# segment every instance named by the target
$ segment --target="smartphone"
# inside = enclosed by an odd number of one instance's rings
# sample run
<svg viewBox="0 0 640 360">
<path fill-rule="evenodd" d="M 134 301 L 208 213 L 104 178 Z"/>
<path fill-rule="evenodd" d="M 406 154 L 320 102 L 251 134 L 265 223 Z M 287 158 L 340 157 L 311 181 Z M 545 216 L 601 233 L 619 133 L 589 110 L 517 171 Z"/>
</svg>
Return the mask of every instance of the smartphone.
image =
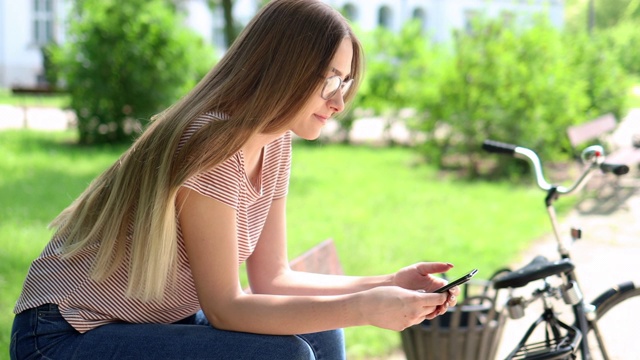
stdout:
<svg viewBox="0 0 640 360">
<path fill-rule="evenodd" d="M 478 270 L 477 269 L 473 269 L 468 273 L 457 279 L 438 289 L 433 292 L 438 293 L 442 293 L 447 291 L 453 287 L 463 284 L 467 282 L 476 274 Z"/>
</svg>

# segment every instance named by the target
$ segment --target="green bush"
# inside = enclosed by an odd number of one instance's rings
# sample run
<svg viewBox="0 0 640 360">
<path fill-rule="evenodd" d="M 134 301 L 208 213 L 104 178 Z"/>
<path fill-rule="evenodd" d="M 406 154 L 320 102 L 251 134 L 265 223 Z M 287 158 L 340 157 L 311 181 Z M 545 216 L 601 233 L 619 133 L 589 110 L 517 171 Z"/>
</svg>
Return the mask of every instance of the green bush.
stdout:
<svg viewBox="0 0 640 360">
<path fill-rule="evenodd" d="M 572 66 L 575 70 L 578 77 L 586 81 L 586 93 L 589 101 L 581 117 L 576 120 L 579 122 L 591 119 L 606 113 L 614 113 L 619 120 L 626 112 L 626 102 L 630 84 L 627 72 L 622 67 L 618 57 L 620 53 L 606 34 L 596 33 L 595 35 L 577 34 L 565 35 L 564 44 L 571 58 Z"/>
<path fill-rule="evenodd" d="M 618 60 L 623 68 L 628 74 L 632 74 L 636 76 L 640 76 L 640 31 L 638 31 L 638 20 L 634 21 L 624 21 L 613 27 L 596 34 L 604 37 L 605 45 L 607 50 L 612 52 L 613 56 Z"/>
<path fill-rule="evenodd" d="M 61 76 L 71 96 L 71 106 L 78 118 L 79 141 L 84 144 L 127 141 L 145 124 L 146 120 L 176 100 L 203 75 L 213 63 L 213 51 L 200 38 L 185 27 L 179 15 L 163 0 L 130 0 L 123 2 L 112 0 L 83 0 L 77 4 L 70 26 L 69 41 L 56 54 L 57 65 L 61 72 Z"/>
<path fill-rule="evenodd" d="M 531 28 L 520 30 L 509 29 L 496 21 L 481 21 L 476 23 L 472 32 L 455 32 L 452 57 L 442 71 L 446 76 L 440 87 L 441 101 L 431 104 L 432 115 L 422 123 L 421 127 L 432 134 L 429 142 L 421 149 L 426 157 L 443 167 L 451 165 L 450 160 L 456 160 L 453 165 L 465 167 L 469 175 L 476 175 L 481 172 L 481 165 L 487 157 L 480 148 L 482 141 L 488 138 L 515 143 L 537 149 L 546 157 L 560 153 L 569 147 L 565 128 L 583 117 L 588 100 L 585 90 L 587 86 L 586 80 L 580 77 L 568 55 L 560 33 L 546 22 L 538 22 Z M 497 172 L 508 172 L 512 162 L 500 159 Z"/>
<path fill-rule="evenodd" d="M 366 109 L 375 115 L 385 117 L 388 128 L 393 121 L 397 120 L 401 111 L 408 108 L 417 109 L 422 109 L 425 102 L 432 103 L 439 93 L 438 84 L 438 48 L 430 43 L 427 35 L 422 32 L 419 22 L 413 21 L 405 24 L 399 33 L 395 33 L 381 27 L 368 32 L 358 31 L 362 40 L 366 58 L 366 70 L 358 94 L 350 110 L 343 117 L 341 124 L 345 131 L 349 130 L 356 117 L 358 110 Z M 421 116 L 420 111 L 416 116 Z"/>
<path fill-rule="evenodd" d="M 359 108 L 370 109 L 373 114 L 384 117 L 389 125 L 400 117 L 401 110 L 408 108 L 416 110 L 411 118 L 403 119 L 409 127 L 422 133 L 426 140 L 414 145 L 426 159 L 442 168 L 463 168 L 468 175 L 474 176 L 484 172 L 487 156 L 480 148 L 482 141 L 488 138 L 515 143 L 536 149 L 543 157 L 564 160 L 571 156 L 566 128 L 611 111 L 619 118 L 625 114 L 628 85 L 627 75 L 619 63 L 638 61 L 616 60 L 624 55 L 630 60 L 636 52 L 635 36 L 640 39 L 640 35 L 623 26 L 593 35 L 563 33 L 549 24 L 547 20 L 540 18 L 526 28 L 506 27 L 501 21 L 480 19 L 471 32 L 456 32 L 452 43 L 445 50 L 430 44 L 415 22 L 408 24 L 397 34 L 381 28 L 361 35 L 367 58 L 367 69 L 355 105 L 345 116 L 343 127 L 349 130 Z M 517 176 L 526 168 L 523 163 L 506 158 L 498 158 L 496 173 Z"/>
</svg>

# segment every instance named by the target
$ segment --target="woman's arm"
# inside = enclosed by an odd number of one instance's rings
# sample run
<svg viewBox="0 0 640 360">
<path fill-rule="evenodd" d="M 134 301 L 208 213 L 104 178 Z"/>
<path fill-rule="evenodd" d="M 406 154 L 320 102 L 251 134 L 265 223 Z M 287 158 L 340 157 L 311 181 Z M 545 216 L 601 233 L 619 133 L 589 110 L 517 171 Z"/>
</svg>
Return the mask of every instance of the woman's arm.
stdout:
<svg viewBox="0 0 640 360">
<path fill-rule="evenodd" d="M 379 286 L 392 286 L 392 276 L 358 277 L 329 275 L 298 272 L 291 270 L 288 263 L 286 233 L 286 198 L 281 198 L 273 201 L 271 208 L 256 248 L 251 256 L 247 261 L 247 270 L 251 288 L 253 293 L 274 294 L 307 295 L 330 295 L 349 294 Z"/>
<path fill-rule="evenodd" d="M 262 294 L 244 294 L 239 283 L 235 213 L 234 209 L 220 202 L 184 188 L 179 191 L 178 202 L 180 209 L 179 218 L 189 261 L 201 306 L 209 321 L 217 328 L 229 330 L 269 334 L 292 334 L 314 332 L 337 328 L 361 325 L 372 325 L 394 330 L 400 330 L 437 315 L 436 309 L 448 299 L 445 294 L 425 294 L 392 286 L 340 295 L 315 295 L 301 296 Z M 286 261 L 286 253 L 273 260 L 279 262 Z M 274 271 L 275 267 L 267 267 L 267 271 Z"/>
<path fill-rule="evenodd" d="M 394 274 L 374 276 L 355 276 L 327 275 L 293 271 L 289 267 L 288 262 L 286 238 L 286 197 L 274 201 L 271 208 L 258 244 L 253 254 L 247 261 L 247 267 L 251 288 L 253 293 L 304 295 L 332 295 L 353 293 L 381 286 L 398 286 L 413 290 L 423 289 L 428 291 L 436 289 L 445 284 L 445 280 L 432 276 L 433 273 L 442 273 L 451 269 L 452 265 L 444 263 L 426 263 L 416 264 L 403 269 Z M 458 289 L 454 289 L 454 295 L 458 294 Z"/>
<path fill-rule="evenodd" d="M 273 201 L 257 247 L 247 262 L 247 271 L 252 292 L 264 294 L 315 295 L 333 295 L 348 294 L 381 286 L 393 286 L 391 275 L 364 277 L 325 275 L 293 271 L 289 267 L 287 252 L 286 217 L 286 198 L 281 198 Z"/>
</svg>

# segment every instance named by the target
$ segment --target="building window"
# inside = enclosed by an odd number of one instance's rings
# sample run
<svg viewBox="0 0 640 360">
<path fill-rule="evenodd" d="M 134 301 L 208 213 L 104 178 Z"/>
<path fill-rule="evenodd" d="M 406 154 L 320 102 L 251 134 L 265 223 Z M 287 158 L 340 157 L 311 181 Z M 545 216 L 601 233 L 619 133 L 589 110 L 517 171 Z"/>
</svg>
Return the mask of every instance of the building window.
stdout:
<svg viewBox="0 0 640 360">
<path fill-rule="evenodd" d="M 224 23 L 222 11 L 218 5 L 212 12 L 212 44 L 215 48 L 220 49 L 227 49 L 227 47 L 224 30 Z"/>
<path fill-rule="evenodd" d="M 507 27 L 510 27 L 515 25 L 516 14 L 514 12 L 505 10 L 501 12 L 500 16 L 504 25 Z"/>
<path fill-rule="evenodd" d="M 473 31 L 474 24 L 477 20 L 479 17 L 479 11 L 475 10 L 465 10 L 464 13 L 464 28 L 467 33 L 472 33 Z"/>
<path fill-rule="evenodd" d="M 352 3 L 348 3 L 344 5 L 343 9 L 343 13 L 346 18 L 355 23 L 358 19 L 358 11 L 355 5 L 351 4 Z"/>
<path fill-rule="evenodd" d="M 33 18 L 33 36 L 34 42 L 38 45 L 45 45 L 54 41 L 53 27 L 54 21 L 53 0 L 33 0 L 34 17 Z"/>
<path fill-rule="evenodd" d="M 392 28 L 392 18 L 393 16 L 391 8 L 387 6 L 383 6 L 379 9 L 378 16 L 378 25 L 385 28 L 390 29 Z"/>
<path fill-rule="evenodd" d="M 426 11 L 422 8 L 415 8 L 412 15 L 412 18 L 418 21 L 419 21 L 421 30 L 423 32 L 427 30 L 427 24 L 428 26 L 427 19 L 427 15 Z"/>
</svg>

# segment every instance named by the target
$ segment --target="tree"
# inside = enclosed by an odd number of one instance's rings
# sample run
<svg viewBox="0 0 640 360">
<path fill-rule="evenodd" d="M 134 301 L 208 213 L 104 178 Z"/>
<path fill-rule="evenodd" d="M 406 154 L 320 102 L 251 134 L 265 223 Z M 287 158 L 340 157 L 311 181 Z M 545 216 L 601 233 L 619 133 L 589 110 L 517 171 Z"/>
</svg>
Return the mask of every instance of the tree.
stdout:
<svg viewBox="0 0 640 360">
<path fill-rule="evenodd" d="M 213 53 L 200 37 L 188 30 L 179 16 L 168 4 L 167 0 L 129 0 L 125 2 L 114 0 L 82 0 L 76 4 L 75 14 L 70 21 L 69 41 L 54 54 L 54 61 L 71 96 L 71 107 L 76 112 L 78 120 L 79 142 L 85 144 L 129 141 L 145 124 L 146 120 L 179 98 L 203 76 L 213 63 Z"/>
<path fill-rule="evenodd" d="M 622 22 L 640 19 L 640 0 L 567 0 L 566 5 L 567 26 L 575 31 L 584 31 L 586 28 L 591 34 L 594 30 L 611 28 Z"/>
<path fill-rule="evenodd" d="M 234 0 L 207 0 L 208 5 L 211 10 L 213 10 L 221 6 L 223 14 L 224 22 L 224 33 L 226 45 L 228 47 L 231 45 L 239 33 L 235 25 L 233 14 L 233 10 Z"/>
<path fill-rule="evenodd" d="M 443 167 L 454 167 L 464 169 L 469 176 L 476 176 L 482 172 L 485 156 L 478 146 L 486 139 L 493 139 L 520 144 L 532 148 L 541 149 L 541 155 L 547 157 L 559 155 L 569 145 L 565 135 L 566 128 L 582 118 L 589 106 L 587 81 L 581 76 L 587 72 L 576 68 L 560 33 L 546 21 L 536 23 L 533 27 L 521 30 L 506 27 L 500 21 L 480 19 L 469 33 L 460 31 L 455 34 L 453 46 L 453 56 L 441 70 L 445 78 L 440 84 L 440 101 L 433 103 L 430 110 L 432 115 L 423 124 L 425 131 L 440 134 L 432 136 L 422 149 L 425 157 Z M 496 171 L 505 174 L 518 174 L 520 164 L 501 158 Z M 603 91 L 599 91 L 598 100 L 604 99 Z"/>
<path fill-rule="evenodd" d="M 594 5 L 595 27 L 601 29 L 613 27 L 623 20 L 636 19 L 640 18 L 640 0 L 597 0 Z"/>
<path fill-rule="evenodd" d="M 380 27 L 368 32 L 359 31 L 363 44 L 367 60 L 366 71 L 354 103 L 340 123 L 345 133 L 349 132 L 355 118 L 355 111 L 364 109 L 385 118 L 386 141 L 393 142 L 388 132 L 396 121 L 415 121 L 417 117 L 423 116 L 426 105 L 436 101 L 439 77 L 436 64 L 441 58 L 438 49 L 429 42 L 427 37 L 422 31 L 420 22 L 414 20 L 406 23 L 399 32 L 393 32 L 385 28 Z M 419 112 L 414 114 L 406 109 L 415 109 Z"/>
</svg>

